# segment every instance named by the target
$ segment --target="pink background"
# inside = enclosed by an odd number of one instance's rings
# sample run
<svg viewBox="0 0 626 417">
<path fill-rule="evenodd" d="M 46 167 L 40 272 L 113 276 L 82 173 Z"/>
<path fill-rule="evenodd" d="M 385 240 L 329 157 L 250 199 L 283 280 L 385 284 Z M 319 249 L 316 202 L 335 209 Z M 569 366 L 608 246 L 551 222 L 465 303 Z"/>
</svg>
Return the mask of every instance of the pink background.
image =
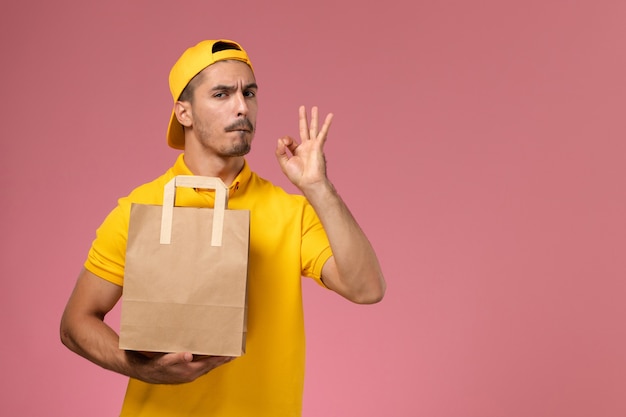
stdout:
<svg viewBox="0 0 626 417">
<path fill-rule="evenodd" d="M 389 288 L 383 304 L 363 307 L 350 304 L 304 280 L 309 353 L 303 416 L 547 417 L 626 416 L 626 116 L 626 2 L 620 0 L 542 1 L 384 1 L 376 4 L 360 1 L 125 1 L 40 1 L 4 2 L 1 15 L 2 151 L 0 169 L 2 249 L 0 302 L 2 393 L 0 416 L 114 416 L 119 410 L 126 378 L 101 369 L 66 350 L 58 340 L 58 321 L 97 227 L 119 197 L 168 168 L 178 153 L 165 146 L 165 131 L 171 105 L 166 76 L 183 49 L 204 38 L 223 37 L 239 40 L 251 53 L 260 87 L 260 123 L 250 162 L 260 174 L 290 188 L 276 166 L 272 150 L 277 136 L 297 133 L 297 105 L 315 105 L 336 115 L 327 148 L 329 174 L 378 250 Z M 116 309 L 108 321 L 115 326 L 119 316 Z"/>
</svg>

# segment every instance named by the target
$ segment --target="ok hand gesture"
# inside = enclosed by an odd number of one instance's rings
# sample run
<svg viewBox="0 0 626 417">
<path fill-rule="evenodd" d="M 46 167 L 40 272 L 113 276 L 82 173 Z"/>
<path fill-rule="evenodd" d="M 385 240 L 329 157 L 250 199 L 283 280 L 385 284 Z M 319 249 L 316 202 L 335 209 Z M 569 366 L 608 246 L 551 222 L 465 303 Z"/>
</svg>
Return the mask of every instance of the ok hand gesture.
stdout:
<svg viewBox="0 0 626 417">
<path fill-rule="evenodd" d="M 306 190 L 319 184 L 323 184 L 327 181 L 326 172 L 326 164 L 323 149 L 333 116 L 333 113 L 327 115 L 321 129 L 318 128 L 318 108 L 314 106 L 311 110 L 311 120 L 309 125 L 305 107 L 301 106 L 299 110 L 299 122 L 300 144 L 287 135 L 277 140 L 276 157 L 283 172 L 293 184 L 306 194 Z"/>
</svg>

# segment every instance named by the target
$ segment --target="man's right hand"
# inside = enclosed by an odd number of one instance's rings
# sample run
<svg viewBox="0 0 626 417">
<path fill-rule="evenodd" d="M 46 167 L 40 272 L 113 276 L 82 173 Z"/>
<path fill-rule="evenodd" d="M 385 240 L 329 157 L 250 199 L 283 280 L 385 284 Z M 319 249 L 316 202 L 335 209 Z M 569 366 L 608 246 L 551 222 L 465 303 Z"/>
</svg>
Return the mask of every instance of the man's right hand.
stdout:
<svg viewBox="0 0 626 417">
<path fill-rule="evenodd" d="M 129 362 L 134 369 L 139 379 L 145 382 L 156 384 L 180 384 L 190 382 L 216 368 L 229 362 L 236 357 L 219 356 L 194 355 L 188 352 L 174 353 L 159 353 L 145 352 L 125 351 Z"/>
<path fill-rule="evenodd" d="M 133 351 L 126 351 L 119 349 L 119 338 L 116 332 L 104 322 L 105 315 L 116 305 L 122 294 L 122 287 L 105 280 L 84 269 L 80 274 L 62 317 L 60 329 L 61 340 L 71 350 L 104 368 L 146 382 L 158 384 L 177 384 L 189 382 L 234 359 L 233 357 L 194 355 L 188 352 L 147 354 Z"/>
</svg>

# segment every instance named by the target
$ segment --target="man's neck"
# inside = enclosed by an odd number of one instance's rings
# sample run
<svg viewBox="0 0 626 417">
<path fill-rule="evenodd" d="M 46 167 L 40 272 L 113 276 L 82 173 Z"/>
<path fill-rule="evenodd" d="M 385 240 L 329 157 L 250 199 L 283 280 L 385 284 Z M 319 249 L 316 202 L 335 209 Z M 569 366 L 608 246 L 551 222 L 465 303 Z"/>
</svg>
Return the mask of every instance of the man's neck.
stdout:
<svg viewBox="0 0 626 417">
<path fill-rule="evenodd" d="M 219 177 L 229 187 L 236 177 L 242 171 L 244 164 L 244 157 L 230 157 L 226 158 L 213 155 L 210 156 L 186 151 L 183 157 L 186 165 L 194 175 L 214 177 Z"/>
</svg>

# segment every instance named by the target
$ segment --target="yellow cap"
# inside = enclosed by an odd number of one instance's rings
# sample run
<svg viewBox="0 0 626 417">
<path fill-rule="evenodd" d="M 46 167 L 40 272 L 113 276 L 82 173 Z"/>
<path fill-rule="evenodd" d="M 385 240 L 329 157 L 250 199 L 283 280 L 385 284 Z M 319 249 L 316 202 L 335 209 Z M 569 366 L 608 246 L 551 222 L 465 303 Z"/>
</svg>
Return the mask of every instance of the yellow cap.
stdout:
<svg viewBox="0 0 626 417">
<path fill-rule="evenodd" d="M 233 41 L 221 39 L 222 40 L 205 40 L 186 50 L 177 61 L 171 69 L 169 77 L 169 84 L 174 103 L 178 100 L 183 91 L 192 78 L 193 78 L 205 68 L 219 61 L 226 60 L 238 60 L 246 63 L 252 70 L 252 65 L 245 50 L 237 43 Z M 184 131 L 182 126 L 177 119 L 173 109 L 168 128 L 167 135 L 168 145 L 173 148 L 178 149 L 184 149 Z"/>
</svg>

